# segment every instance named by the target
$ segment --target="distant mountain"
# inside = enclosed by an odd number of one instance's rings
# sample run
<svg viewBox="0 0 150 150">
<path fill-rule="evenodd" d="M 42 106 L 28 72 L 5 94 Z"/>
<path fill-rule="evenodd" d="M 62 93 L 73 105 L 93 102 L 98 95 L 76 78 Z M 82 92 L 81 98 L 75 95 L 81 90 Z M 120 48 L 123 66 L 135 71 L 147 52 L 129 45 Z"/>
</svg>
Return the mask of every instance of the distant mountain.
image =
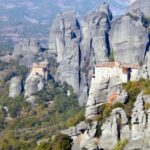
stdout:
<svg viewBox="0 0 150 150">
<path fill-rule="evenodd" d="M 39 38 L 44 41 L 47 37 L 50 27 L 52 21 L 56 15 L 57 13 L 70 9 L 74 9 L 81 15 L 85 14 L 87 11 L 92 9 L 96 7 L 102 3 L 105 2 L 109 3 L 114 15 L 119 15 L 123 13 L 125 9 L 128 5 L 128 2 L 124 0 L 76 0 L 72 1 L 68 0 L 37 0 L 0 0 L 0 32 L 2 33 L 0 36 L 0 41 L 5 41 L 5 39 L 9 39 L 9 40 L 13 38 L 14 41 L 18 41 L 21 38 L 32 37 Z"/>
</svg>

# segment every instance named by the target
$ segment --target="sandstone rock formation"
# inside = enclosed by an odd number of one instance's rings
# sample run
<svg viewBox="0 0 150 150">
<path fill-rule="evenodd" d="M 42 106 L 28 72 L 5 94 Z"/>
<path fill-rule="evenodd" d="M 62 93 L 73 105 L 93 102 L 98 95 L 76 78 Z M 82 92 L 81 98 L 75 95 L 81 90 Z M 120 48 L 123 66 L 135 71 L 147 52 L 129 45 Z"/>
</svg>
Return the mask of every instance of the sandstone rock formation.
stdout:
<svg viewBox="0 0 150 150">
<path fill-rule="evenodd" d="M 20 95 L 23 89 L 22 80 L 23 79 L 19 76 L 20 77 L 13 77 L 10 82 L 9 94 L 9 98 L 10 97 L 14 98 Z"/>
<path fill-rule="evenodd" d="M 72 127 L 67 130 L 60 131 L 62 132 L 60 133 L 66 134 L 72 137 L 74 141 L 74 149 L 77 150 L 79 150 L 75 148 L 75 144 L 79 149 L 85 148 L 89 150 L 97 150 L 98 146 L 97 144 L 97 140 L 98 139 L 94 138 L 96 133 L 96 129 L 98 124 L 96 121 L 91 124 L 83 122 L 79 123 L 76 127 Z"/>
<path fill-rule="evenodd" d="M 102 132 L 102 134 L 100 140 L 100 144 L 99 144 L 101 148 L 106 149 L 111 149 L 109 150 L 113 149 L 113 148 L 118 141 L 118 140 L 125 139 L 129 139 L 130 137 L 130 129 L 128 124 L 128 120 L 125 112 L 122 108 L 117 108 L 115 109 L 114 109 L 110 115 L 110 117 L 106 119 L 106 120 L 102 126 L 101 128 Z"/>
<path fill-rule="evenodd" d="M 108 61 L 109 53 L 109 41 L 108 32 L 110 28 L 110 20 L 112 19 L 112 15 L 109 9 L 109 5 L 104 4 L 95 11 L 88 14 L 80 21 L 76 16 L 74 11 L 65 12 L 57 16 L 53 24 L 52 29 L 50 35 L 49 45 L 49 49 L 56 52 L 58 56 L 57 57 L 57 61 L 59 64 L 55 79 L 61 81 L 66 81 L 73 86 L 74 91 L 78 94 L 80 100 L 79 101 L 80 105 L 86 104 L 86 101 L 90 83 L 91 76 L 90 76 L 95 63 L 101 61 Z"/>
<path fill-rule="evenodd" d="M 80 101 L 84 104 L 86 104 L 86 101 L 90 86 L 91 78 L 91 77 L 93 73 L 94 65 L 99 63 L 100 62 L 109 60 L 110 51 L 109 42 L 109 38 L 110 22 L 112 18 L 112 14 L 110 10 L 108 5 L 104 3 L 104 4 L 99 7 L 94 11 L 89 12 L 88 14 L 84 16 L 81 22 L 82 34 L 82 39 L 80 44 L 81 54 L 81 75 L 80 80 L 81 78 L 80 89 Z"/>
<path fill-rule="evenodd" d="M 142 19 L 143 16 L 136 14 L 137 15 L 127 14 L 121 17 L 120 17 L 113 22 L 111 30 L 110 35 L 111 50 L 114 56 L 115 61 L 117 61 L 125 63 L 138 64 L 142 65 L 144 61 L 146 52 L 147 50 L 147 45 L 149 41 L 147 28 L 145 28 L 143 24 Z"/>
<path fill-rule="evenodd" d="M 25 55 L 20 61 L 19 64 L 25 66 L 29 68 L 33 66 L 31 65 L 36 62 L 37 62 L 37 58 L 33 55 L 31 54 L 27 54 L 29 55 Z"/>
<path fill-rule="evenodd" d="M 89 96 L 86 107 L 86 112 L 85 116 L 88 118 L 90 118 L 98 113 L 97 111 L 97 107 L 102 104 L 105 103 L 110 103 L 112 104 L 119 101 L 120 102 L 125 103 L 127 99 L 128 95 L 127 92 L 124 91 L 122 87 L 122 81 L 118 78 L 120 77 L 113 77 L 111 78 L 105 78 L 99 82 L 93 79 L 92 78 L 91 86 L 89 94 Z"/>
<path fill-rule="evenodd" d="M 26 55 L 30 55 L 37 54 L 39 51 L 40 53 L 41 48 L 40 44 L 34 39 L 25 39 L 20 42 L 21 43 L 16 44 L 15 48 L 14 49 L 13 55 L 15 58 L 20 56 L 23 57 Z"/>
<path fill-rule="evenodd" d="M 124 109 L 119 107 L 112 110 L 109 117 L 104 120 L 103 124 L 98 129 L 98 122 L 96 121 L 87 123 L 83 122 L 79 123 L 76 127 L 71 127 L 67 130 L 62 131 L 62 133 L 71 136 L 74 142 L 74 146 L 79 144 L 80 148 L 85 148 L 91 150 L 106 149 L 110 150 L 114 149 L 115 145 L 120 141 L 126 140 L 127 142 L 124 149 L 127 150 L 136 150 L 134 149 L 146 150 L 150 149 L 150 140 L 149 142 L 150 134 L 150 110 L 145 107 L 146 104 L 150 104 L 150 95 L 144 95 L 142 91 L 137 97 L 136 101 L 135 101 L 131 116 L 131 118 L 128 118 Z M 99 137 L 97 134 L 99 133 Z"/>
<path fill-rule="evenodd" d="M 73 86 L 74 92 L 78 94 L 79 100 L 80 105 L 85 105 L 89 92 L 91 80 L 91 76 L 93 72 L 94 65 L 99 63 L 108 61 L 114 57 L 114 60 L 123 63 L 145 65 L 145 61 L 149 47 L 149 42 L 148 29 L 143 20 L 145 14 L 142 13 L 143 9 L 140 10 L 138 9 L 131 11 L 125 15 L 113 20 L 111 23 L 112 18 L 112 14 L 110 10 L 108 5 L 105 3 L 94 11 L 90 11 L 88 14 L 81 18 L 77 18 L 74 11 L 69 11 L 59 14 L 56 18 L 53 24 L 50 35 L 49 44 L 49 49 L 57 54 L 57 61 L 59 65 L 55 78 L 57 80 L 62 82 L 67 81 L 67 83 Z M 139 77 L 149 78 L 149 70 L 147 65 L 147 69 L 143 68 L 143 70 Z M 137 0 L 133 5 L 138 2 Z"/>
<path fill-rule="evenodd" d="M 146 149 L 150 149 L 150 144 L 149 140 L 150 134 L 150 124 L 149 126 L 150 118 L 150 111 L 149 109 L 145 109 L 145 104 L 149 104 L 150 102 L 150 96 L 148 95 L 143 95 L 143 93 L 140 93 L 137 98 L 136 102 L 134 104 L 134 109 L 132 111 L 131 128 L 131 138 L 129 139 L 129 143 L 126 148 L 126 149 L 130 148 L 131 150 L 138 149 L 144 150 Z"/>
<path fill-rule="evenodd" d="M 76 15 L 74 11 L 68 11 L 70 12 L 65 12 L 61 14 L 55 19 L 54 24 L 52 28 L 51 34 L 52 38 L 49 39 L 54 41 L 49 43 L 51 44 L 49 45 L 50 49 L 53 49 L 57 51 L 57 61 L 59 64 L 55 79 L 64 82 L 62 81 L 67 81 L 69 84 L 73 86 L 75 92 L 78 93 L 79 93 L 79 88 L 80 80 L 79 82 L 80 74 L 80 56 L 81 54 L 80 47 L 79 45 L 81 36 L 80 25 L 77 18 L 76 19 Z M 56 45 L 55 46 L 55 47 L 52 46 Z"/>
<path fill-rule="evenodd" d="M 84 64 L 88 58 L 89 53 L 93 53 L 94 61 L 96 61 L 96 63 L 104 61 L 108 61 L 109 53 L 109 36 L 110 22 L 112 18 L 112 14 L 107 4 L 104 4 L 98 8 L 94 11 L 89 12 L 84 18 L 83 16 L 82 29 L 82 33 L 83 35 L 81 45 L 81 50 L 83 50 L 83 59 L 81 60 L 85 60 Z"/>
<path fill-rule="evenodd" d="M 43 89 L 44 85 L 44 81 L 43 77 L 37 74 L 35 75 L 29 75 L 25 82 L 25 96 L 29 96 L 28 97 L 32 96 L 32 94 L 34 94 Z"/>
<path fill-rule="evenodd" d="M 150 17 L 149 9 L 150 5 L 149 0 L 144 0 L 140 1 L 142 0 L 137 0 L 130 6 L 128 11 L 132 13 L 134 11 L 139 9 L 143 12 L 146 17 Z"/>
</svg>

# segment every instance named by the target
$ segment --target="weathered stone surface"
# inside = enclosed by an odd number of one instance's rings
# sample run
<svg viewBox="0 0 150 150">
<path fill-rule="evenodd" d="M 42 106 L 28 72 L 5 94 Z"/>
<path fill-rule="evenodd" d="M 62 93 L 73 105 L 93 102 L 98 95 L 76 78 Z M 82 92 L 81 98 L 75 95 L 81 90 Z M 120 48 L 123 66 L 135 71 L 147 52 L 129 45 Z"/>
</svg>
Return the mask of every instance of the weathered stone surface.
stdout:
<svg viewBox="0 0 150 150">
<path fill-rule="evenodd" d="M 44 85 L 44 81 L 43 77 L 37 74 L 35 75 L 29 75 L 27 79 L 26 78 L 25 87 L 25 96 L 31 96 L 31 95 L 36 93 L 37 92 L 38 92 L 43 89 Z"/>
<path fill-rule="evenodd" d="M 148 68 L 146 68 L 149 79 L 150 77 L 150 51 L 148 51 L 146 55 L 146 67 Z"/>
<path fill-rule="evenodd" d="M 94 55 L 96 62 L 105 61 L 109 60 L 108 59 L 109 52 L 108 41 L 109 43 L 108 34 L 110 27 L 110 21 L 112 18 L 112 14 L 109 8 L 108 4 L 103 4 L 94 11 L 89 12 L 83 19 L 82 27 L 83 37 L 81 44 L 81 49 L 88 48 L 88 53 L 85 53 L 84 58 L 88 57 L 88 55 L 86 55 L 90 52 L 95 54 Z M 86 47 L 86 45 L 89 45 L 89 46 L 90 47 Z M 87 52 L 86 49 L 85 50 L 85 52 Z M 92 44 L 90 45 L 88 44 Z"/>
<path fill-rule="evenodd" d="M 69 12 L 65 12 L 57 16 L 55 20 L 51 31 L 52 37 L 50 35 L 50 40 L 49 47 L 52 51 L 52 49 L 56 50 L 57 54 L 57 61 L 59 64 L 55 78 L 58 82 L 58 80 L 63 82 L 65 81 L 71 85 L 73 86 L 74 92 L 78 94 L 79 92 L 79 86 L 80 80 L 79 82 L 80 74 L 80 56 L 81 54 L 79 46 L 81 36 L 80 25 L 78 19 L 77 21 L 76 13 L 73 11 L 67 11 Z M 54 43 L 56 43 L 54 48 Z"/>
<path fill-rule="evenodd" d="M 36 56 L 35 56 L 31 54 L 27 54 L 29 55 L 25 55 L 20 61 L 19 64 L 30 68 L 31 66 L 32 68 L 33 62 L 34 64 L 37 60 Z"/>
<path fill-rule="evenodd" d="M 77 131 L 76 127 L 70 127 L 70 128 L 66 130 L 62 130 L 61 133 L 69 136 L 76 136 L 77 135 Z"/>
<path fill-rule="evenodd" d="M 109 79 L 107 78 L 103 78 L 105 79 L 100 81 L 99 82 L 94 79 L 92 79 L 91 86 L 87 103 L 86 107 L 86 111 L 85 116 L 89 118 L 89 117 L 97 114 L 97 106 L 98 108 L 99 104 L 106 103 L 113 103 L 118 102 L 125 103 L 127 101 L 128 95 L 126 91 L 124 91 L 121 84 L 122 84 L 122 82 L 118 76 L 115 76 Z"/>
<path fill-rule="evenodd" d="M 113 148 L 117 142 L 118 140 L 119 139 L 124 138 L 122 139 L 127 138 L 127 140 L 130 136 L 130 132 L 129 125 L 127 125 L 128 121 L 125 111 L 121 108 L 117 108 L 115 109 L 111 112 L 110 117 L 107 118 L 105 122 L 102 126 L 101 131 L 102 129 L 102 135 L 100 139 L 100 145 L 99 147 L 106 149 L 113 149 Z"/>
<path fill-rule="evenodd" d="M 9 95 L 9 97 L 13 97 L 12 98 L 16 97 L 20 95 L 23 89 L 22 80 L 23 79 L 19 76 L 20 77 L 13 77 L 10 82 Z"/>
<path fill-rule="evenodd" d="M 81 133 L 81 131 L 84 131 L 89 129 L 90 128 L 88 124 L 83 121 L 81 122 L 76 126 L 77 132 L 77 133 Z"/>
<path fill-rule="evenodd" d="M 90 86 L 91 76 L 95 62 L 103 61 L 107 61 L 109 53 L 108 40 L 109 42 L 108 36 L 108 32 L 110 28 L 110 20 L 112 19 L 112 15 L 107 4 L 103 4 L 103 5 L 93 12 L 91 12 L 84 17 L 80 22 L 74 11 L 70 11 L 59 14 L 54 21 L 50 35 L 49 44 L 49 50 L 57 53 L 57 61 L 59 65 L 55 78 L 55 79 L 63 82 L 65 81 L 73 86 L 74 92 L 78 93 L 80 106 L 86 104 L 88 92 Z"/>
<path fill-rule="evenodd" d="M 40 44 L 34 39 L 25 39 L 23 40 L 19 43 L 15 45 L 17 46 L 15 46 L 13 54 L 14 58 L 16 58 L 20 56 L 23 57 L 26 55 L 38 54 L 36 53 L 40 52 L 41 48 Z"/>
<path fill-rule="evenodd" d="M 36 97 L 35 96 L 31 96 L 27 98 L 26 101 L 32 104 L 33 106 L 36 102 Z"/>
<path fill-rule="evenodd" d="M 148 38 L 148 34 L 147 30 L 143 25 L 142 20 L 142 16 L 133 16 L 128 14 L 123 16 L 122 16 L 115 20 L 112 24 L 111 33 L 110 31 L 110 36 L 111 42 L 110 40 L 111 45 L 111 49 L 113 52 L 115 60 L 123 63 L 140 64 L 144 62 L 144 61 L 146 50 L 147 45 L 149 40 Z"/>
<path fill-rule="evenodd" d="M 81 150 L 83 148 L 85 148 L 89 150 L 99 150 L 98 146 L 95 139 L 87 139 L 89 140 L 85 140 L 82 144 L 83 145 L 80 145 Z M 85 138 L 85 137 L 84 136 L 84 138 Z M 82 139 L 82 141 L 83 141 L 83 140 Z"/>
<path fill-rule="evenodd" d="M 149 0 L 141 0 L 143 1 L 139 0 L 136 0 L 135 3 L 134 3 L 129 7 L 128 11 L 132 13 L 133 12 L 136 10 L 140 10 L 139 9 L 143 12 L 146 17 L 150 17 L 150 12 L 149 14 L 150 10 L 149 9 L 150 5 Z"/>
<path fill-rule="evenodd" d="M 92 116 L 96 115 L 98 113 L 97 110 L 97 106 L 94 105 L 94 106 L 87 107 L 86 109 L 86 113 L 85 114 L 86 118 L 90 118 Z"/>
</svg>

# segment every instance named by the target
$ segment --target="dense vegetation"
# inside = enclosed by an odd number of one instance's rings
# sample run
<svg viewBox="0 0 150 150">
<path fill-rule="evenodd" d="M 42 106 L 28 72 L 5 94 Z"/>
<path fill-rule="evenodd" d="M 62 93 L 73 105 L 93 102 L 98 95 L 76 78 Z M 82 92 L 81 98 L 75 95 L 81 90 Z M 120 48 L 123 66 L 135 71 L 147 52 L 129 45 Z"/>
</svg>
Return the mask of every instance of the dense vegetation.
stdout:
<svg viewBox="0 0 150 150">
<path fill-rule="evenodd" d="M 22 149 L 35 150 L 37 147 L 37 141 L 44 139 L 51 139 L 53 135 L 56 135 L 62 129 L 64 129 L 70 126 L 75 125 L 84 119 L 84 112 L 83 108 L 79 107 L 77 101 L 77 96 L 73 92 L 73 88 L 66 83 L 62 84 L 51 79 L 43 90 L 35 95 L 37 100 L 35 105 L 31 105 L 30 103 L 26 102 L 23 95 L 15 98 L 8 98 L 9 86 L 9 82 L 3 81 L 0 82 L 0 90 L 2 94 L 0 96 L 0 136 L 4 138 L 0 140 L 0 149 L 9 150 L 7 149 L 14 150 L 18 150 Z M 71 142 L 69 138 L 63 135 L 57 137 L 54 141 L 61 144 L 56 145 L 58 149 L 63 150 L 63 146 L 67 144 L 69 147 L 68 141 L 71 145 Z M 7 107 L 9 111 L 9 115 L 5 109 L 2 108 Z M 46 150 L 42 146 L 37 149 Z M 50 144 L 51 146 L 53 142 L 51 140 Z M 49 142 L 44 144 L 45 145 L 49 144 Z M 47 148 L 51 150 L 51 147 Z"/>
</svg>

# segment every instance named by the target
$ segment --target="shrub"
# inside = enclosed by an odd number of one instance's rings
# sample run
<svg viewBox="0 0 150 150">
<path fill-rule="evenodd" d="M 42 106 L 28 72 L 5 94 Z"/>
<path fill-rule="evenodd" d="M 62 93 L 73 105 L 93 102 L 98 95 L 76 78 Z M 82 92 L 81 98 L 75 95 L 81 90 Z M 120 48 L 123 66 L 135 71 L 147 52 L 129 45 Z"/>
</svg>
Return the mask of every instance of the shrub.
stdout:
<svg viewBox="0 0 150 150">
<path fill-rule="evenodd" d="M 115 102 L 117 103 L 114 103 L 112 107 L 114 108 L 112 109 L 119 108 L 123 108 L 124 110 L 125 105 L 124 104 L 120 102 Z"/>
<path fill-rule="evenodd" d="M 6 114 L 4 109 L 3 108 L 2 106 L 0 109 L 0 128 L 3 128 L 4 126 Z"/>
<path fill-rule="evenodd" d="M 72 144 L 72 140 L 69 136 L 61 134 L 60 134 L 56 136 L 55 136 L 53 140 L 52 141 L 52 150 L 71 150 Z"/>
<path fill-rule="evenodd" d="M 138 81 L 129 81 L 125 84 L 123 84 L 123 88 L 127 91 L 129 96 L 128 97 L 128 102 L 126 103 L 124 108 L 126 112 L 128 117 L 130 118 L 132 111 L 134 103 L 135 102 L 138 95 L 143 89 L 145 95 L 145 92 L 149 92 L 149 90 L 148 90 L 150 87 L 150 80 L 141 79 Z"/>
<path fill-rule="evenodd" d="M 108 117 L 109 117 L 112 110 L 112 105 L 107 103 L 106 105 L 105 103 L 105 108 L 103 112 L 103 120 L 104 120 Z"/>
<path fill-rule="evenodd" d="M 51 141 L 47 142 L 44 142 L 40 144 L 37 148 L 37 150 L 52 150 L 52 148 Z"/>
<path fill-rule="evenodd" d="M 150 109 L 150 103 L 145 103 L 144 107 L 146 110 Z"/>
<path fill-rule="evenodd" d="M 115 150 L 123 150 L 128 143 L 128 140 L 126 139 L 122 139 L 124 140 L 119 141 L 116 145 L 114 149 Z"/>
<path fill-rule="evenodd" d="M 67 127 L 75 126 L 76 125 L 82 121 L 84 121 L 85 117 L 85 114 L 83 110 L 82 110 L 76 114 L 72 117 L 68 119 L 66 123 L 67 125 Z"/>
<path fill-rule="evenodd" d="M 17 117 L 20 113 L 20 111 L 23 109 L 27 109 L 25 110 L 30 111 L 31 107 L 31 105 L 27 102 L 25 101 L 23 96 L 19 96 L 15 98 L 9 100 L 8 104 L 7 104 L 9 112 L 12 118 L 13 117 Z"/>
<path fill-rule="evenodd" d="M 150 88 L 146 89 L 144 91 L 145 96 L 146 95 L 150 95 Z"/>
<path fill-rule="evenodd" d="M 109 61 L 114 62 L 115 61 L 114 56 L 114 50 L 112 49 L 110 50 Z"/>
</svg>

